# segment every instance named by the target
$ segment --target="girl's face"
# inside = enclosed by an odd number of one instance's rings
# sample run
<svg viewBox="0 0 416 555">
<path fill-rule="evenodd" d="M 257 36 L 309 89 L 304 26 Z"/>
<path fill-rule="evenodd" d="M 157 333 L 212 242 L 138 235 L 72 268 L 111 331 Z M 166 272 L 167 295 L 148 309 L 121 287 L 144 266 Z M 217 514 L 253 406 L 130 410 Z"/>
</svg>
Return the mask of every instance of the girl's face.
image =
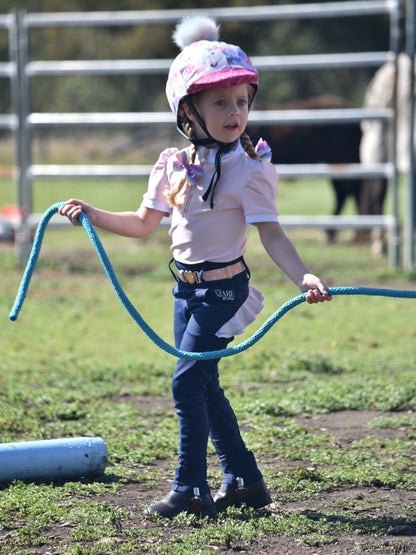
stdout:
<svg viewBox="0 0 416 555">
<path fill-rule="evenodd" d="M 245 130 L 247 124 L 251 90 L 250 85 L 244 84 L 225 88 L 209 89 L 195 95 L 193 99 L 195 107 L 205 123 L 207 129 L 211 136 L 219 142 L 230 143 L 238 139 Z M 198 138 L 204 138 L 205 134 L 200 127 L 194 115 L 184 102 L 184 108 L 188 117 L 194 124 L 196 134 Z"/>
</svg>

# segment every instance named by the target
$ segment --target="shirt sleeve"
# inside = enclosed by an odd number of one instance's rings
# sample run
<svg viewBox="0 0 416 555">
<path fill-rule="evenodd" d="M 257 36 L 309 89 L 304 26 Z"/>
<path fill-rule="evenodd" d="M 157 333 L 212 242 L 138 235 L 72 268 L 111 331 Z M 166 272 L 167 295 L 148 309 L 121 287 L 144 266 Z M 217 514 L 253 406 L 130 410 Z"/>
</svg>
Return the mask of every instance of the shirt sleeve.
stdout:
<svg viewBox="0 0 416 555">
<path fill-rule="evenodd" d="M 173 211 L 167 200 L 165 194 L 170 188 L 170 184 L 167 175 L 167 162 L 170 157 L 178 151 L 178 149 L 173 147 L 164 150 L 160 155 L 158 160 L 154 166 L 149 177 L 148 190 L 144 195 L 141 205 L 145 207 L 161 211 L 168 215 Z"/>
<path fill-rule="evenodd" d="M 278 176 L 274 165 L 268 162 L 256 163 L 256 168 L 251 174 L 243 191 L 243 195 L 242 200 L 246 223 L 251 224 L 263 222 L 279 222 L 278 211 L 276 203 L 278 187 Z"/>
</svg>

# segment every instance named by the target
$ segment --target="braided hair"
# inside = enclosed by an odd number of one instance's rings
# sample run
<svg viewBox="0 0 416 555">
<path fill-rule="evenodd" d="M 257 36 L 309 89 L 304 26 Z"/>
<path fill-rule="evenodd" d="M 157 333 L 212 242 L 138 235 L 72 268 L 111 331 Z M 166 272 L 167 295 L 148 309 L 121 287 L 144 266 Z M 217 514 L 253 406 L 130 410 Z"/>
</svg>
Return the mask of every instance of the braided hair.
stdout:
<svg viewBox="0 0 416 555">
<path fill-rule="evenodd" d="M 186 170 L 184 170 L 184 176 L 168 191 L 164 193 L 169 203 L 172 207 L 179 208 L 181 205 L 177 199 L 178 196 L 182 190 L 186 185 Z M 186 133 L 190 139 L 195 138 L 195 131 L 194 126 L 192 121 L 188 119 L 182 106 L 179 111 L 180 116 L 183 122 L 183 127 Z M 196 159 L 197 153 L 197 148 L 193 143 L 191 149 L 190 164 L 193 165 Z"/>
<path fill-rule="evenodd" d="M 259 161 L 259 157 L 256 151 L 251 139 L 245 130 L 240 137 L 240 141 L 244 149 L 246 154 L 251 158 Z"/>
</svg>

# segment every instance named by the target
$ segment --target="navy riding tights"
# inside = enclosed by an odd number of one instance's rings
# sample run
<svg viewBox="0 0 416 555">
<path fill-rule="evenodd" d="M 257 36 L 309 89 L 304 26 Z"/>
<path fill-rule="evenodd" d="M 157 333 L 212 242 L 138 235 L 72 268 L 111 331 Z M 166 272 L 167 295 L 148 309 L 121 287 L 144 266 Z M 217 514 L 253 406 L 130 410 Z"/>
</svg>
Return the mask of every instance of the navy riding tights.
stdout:
<svg viewBox="0 0 416 555">
<path fill-rule="evenodd" d="M 192 360 L 178 359 L 172 382 L 172 394 L 179 421 L 179 460 L 172 489 L 181 492 L 192 491 L 193 487 L 199 487 L 201 495 L 209 492 L 207 481 L 207 444 L 209 436 L 219 457 L 223 473 L 223 483 L 231 484 L 237 476 L 242 477 L 247 485 L 260 479 L 261 475 L 252 453 L 248 451 L 240 434 L 236 417 L 219 383 L 218 360 Z M 232 317 L 248 296 L 248 275 L 244 272 L 232 279 L 191 285 L 179 281 L 174 289 L 175 302 L 174 313 L 174 330 L 176 347 L 185 351 L 200 352 L 224 349 L 233 338 L 220 338 L 214 334 Z"/>
</svg>

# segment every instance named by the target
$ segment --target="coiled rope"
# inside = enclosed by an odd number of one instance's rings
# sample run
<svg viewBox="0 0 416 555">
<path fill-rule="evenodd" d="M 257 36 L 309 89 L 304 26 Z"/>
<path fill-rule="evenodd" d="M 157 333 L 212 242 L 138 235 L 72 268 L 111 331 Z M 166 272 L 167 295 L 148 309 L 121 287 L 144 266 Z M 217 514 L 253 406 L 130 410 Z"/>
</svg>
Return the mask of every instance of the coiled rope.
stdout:
<svg viewBox="0 0 416 555">
<path fill-rule="evenodd" d="M 178 349 L 170 345 L 160 338 L 145 321 L 133 305 L 122 288 L 117 278 L 114 270 L 98 236 L 94 228 L 85 214 L 81 213 L 79 218 L 97 252 L 106 273 L 118 297 L 129 314 L 154 343 L 166 352 L 176 357 L 193 360 L 204 359 L 214 359 L 231 356 L 245 351 L 261 339 L 273 325 L 292 309 L 306 300 L 306 292 L 293 298 L 280 307 L 251 337 L 239 344 L 225 349 L 206 352 L 189 352 Z M 22 278 L 14 304 L 9 315 L 10 320 L 16 321 L 26 296 L 32 275 L 37 262 L 46 228 L 51 218 L 64 203 L 60 202 L 51 206 L 43 215 L 38 226 L 31 253 Z M 407 298 L 416 298 L 416 291 L 408 290 L 398 290 L 361 287 L 336 287 L 328 289 L 331 295 L 362 295 Z"/>
</svg>

